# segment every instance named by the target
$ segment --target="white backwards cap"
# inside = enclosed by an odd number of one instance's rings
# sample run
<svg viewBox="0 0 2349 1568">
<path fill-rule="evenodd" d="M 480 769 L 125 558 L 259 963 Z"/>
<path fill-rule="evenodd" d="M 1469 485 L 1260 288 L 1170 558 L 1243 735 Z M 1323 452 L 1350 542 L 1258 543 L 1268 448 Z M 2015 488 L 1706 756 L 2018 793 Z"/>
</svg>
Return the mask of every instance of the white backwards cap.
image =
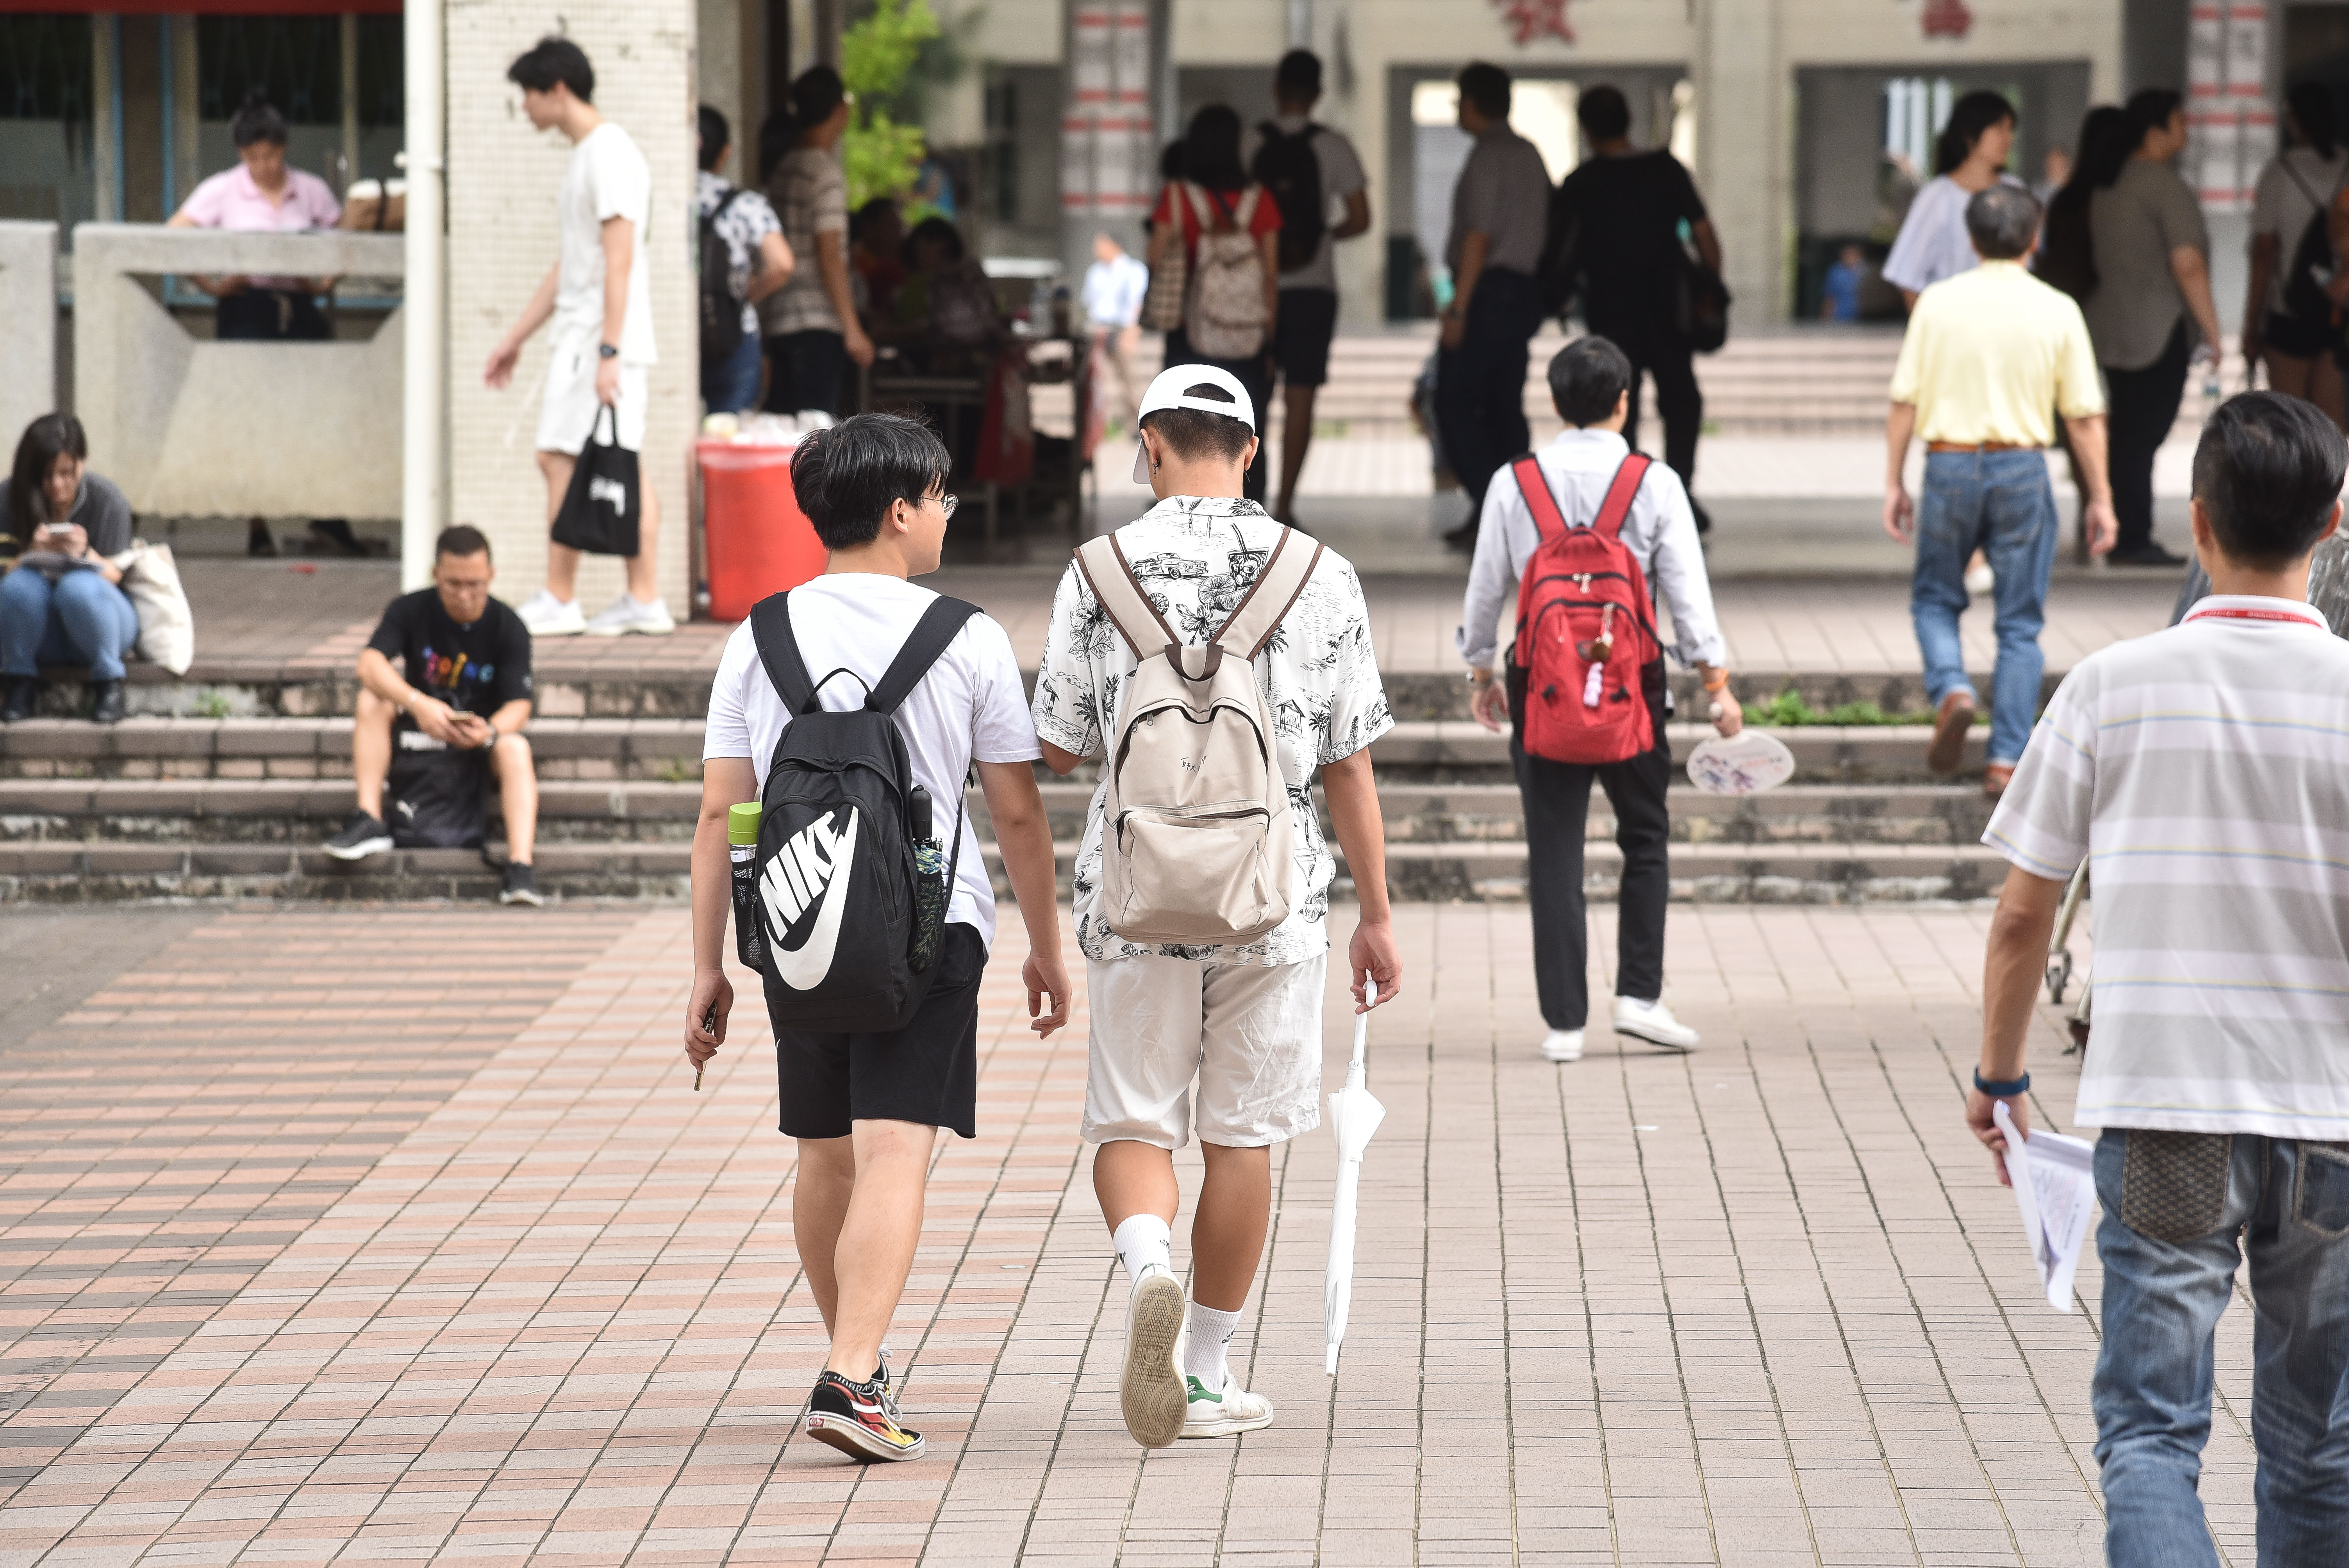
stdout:
<svg viewBox="0 0 2349 1568">
<path fill-rule="evenodd" d="M 1135 418 L 1137 428 L 1143 418 L 1160 409 L 1188 408 L 1236 418 L 1255 432 L 1257 428 L 1254 406 L 1247 390 L 1234 374 L 1215 366 L 1193 363 L 1166 367 L 1153 380 L 1143 397 Z M 1231 394 L 1232 403 L 1186 396 L 1186 388 L 1202 384 L 1213 385 Z M 1136 484 L 1148 484 L 1147 451 L 1137 436 L 1137 451 L 1132 478 Z"/>
</svg>

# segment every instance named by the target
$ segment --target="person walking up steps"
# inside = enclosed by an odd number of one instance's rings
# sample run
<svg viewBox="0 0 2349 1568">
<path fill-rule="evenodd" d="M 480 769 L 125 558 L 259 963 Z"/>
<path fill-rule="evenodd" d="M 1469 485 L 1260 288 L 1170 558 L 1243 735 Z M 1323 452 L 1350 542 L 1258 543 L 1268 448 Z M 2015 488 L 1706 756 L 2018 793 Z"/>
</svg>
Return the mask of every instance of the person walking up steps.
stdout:
<svg viewBox="0 0 2349 1568">
<path fill-rule="evenodd" d="M 857 938 L 906 903 L 857 898 L 887 868 L 871 858 L 891 825 L 860 814 L 852 796 L 843 831 L 827 832 L 822 818 L 774 846 L 757 895 L 767 913 L 755 921 L 776 1044 L 781 1131 L 799 1140 L 792 1218 L 799 1257 L 831 1337 L 829 1357 L 809 1400 L 806 1434 L 861 1460 L 911 1460 L 925 1451 L 922 1434 L 904 1427 L 883 1344 L 921 1238 L 925 1178 L 939 1128 L 975 1138 L 978 998 L 997 911 L 978 839 L 962 821 L 965 776 L 975 766 L 1030 948 L 1023 971 L 1035 1032 L 1046 1037 L 1065 1024 L 1070 991 L 1061 954 L 1052 844 L 1032 766 L 1038 753 L 1017 661 L 1005 631 L 986 614 L 906 581 L 936 569 L 956 498 L 942 493 L 951 458 L 929 428 L 895 415 L 859 415 L 801 443 L 792 464 L 795 499 L 830 552 L 825 575 L 762 603 L 728 641 L 713 685 L 705 749 L 704 799 L 691 861 L 696 975 L 686 1018 L 685 1053 L 698 1072 L 727 1039 L 734 995 L 721 964 L 730 899 L 730 814 L 756 800 L 766 814 L 799 810 L 816 793 L 795 745 L 805 723 L 817 753 L 854 733 L 851 715 L 888 712 L 902 738 L 899 768 L 909 774 L 910 861 L 937 851 L 944 924 L 910 1016 L 897 1027 L 866 1031 L 795 1026 L 821 1000 L 883 982 L 899 961 Z M 837 766 L 844 749 L 815 756 L 812 772 L 877 779 L 880 769 Z"/>
<path fill-rule="evenodd" d="M 1232 1376 L 1230 1346 L 1257 1270 L 1270 1216 L 1270 1148 L 1319 1125 L 1329 889 L 1336 869 L 1312 803 L 1317 769 L 1360 903 L 1347 959 L 1358 1011 L 1395 995 L 1402 970 L 1385 892 L 1383 830 L 1367 746 L 1393 726 L 1373 655 L 1361 583 L 1347 562 L 1242 499 L 1242 476 L 1257 448 L 1257 407 L 1229 372 L 1192 363 L 1170 367 L 1150 385 L 1139 418 L 1141 459 L 1157 502 L 1141 519 L 1087 546 L 1061 577 L 1032 708 L 1045 761 L 1061 775 L 1112 748 L 1118 758 L 1092 799 L 1074 869 L 1074 910 L 1092 1019 L 1082 1137 L 1096 1147 L 1093 1185 L 1131 1286 L 1120 1394 L 1128 1430 L 1145 1447 L 1258 1429 L 1274 1420 L 1273 1404 Z M 1171 1259 L 1171 1226 L 1180 1204 L 1172 1156 L 1197 1131 L 1206 1171 L 1194 1222 L 1190 1304 Z M 1182 810 L 1153 810 L 1148 800 L 1179 796 L 1191 769 L 1225 801 L 1268 796 L 1265 810 L 1224 813 L 1222 830 L 1185 827 Z M 1195 727 L 1201 750 L 1168 753 L 1146 733 L 1154 716 L 1178 703 L 1197 710 L 1213 696 L 1214 718 Z M 1180 843 L 1211 834 L 1258 868 L 1257 877 L 1197 875 L 1216 854 Z M 1217 882 L 1247 907 L 1180 918 L 1167 908 L 1199 892 L 1188 882 Z M 1219 645 L 1174 669 L 1167 645 L 1195 649 Z M 1112 789 L 1123 808 L 1113 842 L 1106 826 Z"/>
<path fill-rule="evenodd" d="M 1556 354 L 1547 370 L 1555 408 L 1568 427 L 1542 452 L 1519 458 L 1487 493 L 1457 638 L 1473 687 L 1472 714 L 1488 730 L 1512 727 L 1511 752 L 1526 817 L 1537 998 L 1548 1031 L 1540 1050 L 1553 1063 L 1580 1059 L 1588 1009 L 1584 856 L 1589 792 L 1594 779 L 1608 794 L 1622 851 L 1614 1030 L 1672 1050 L 1692 1049 L 1699 1033 L 1678 1021 L 1661 998 L 1669 868 L 1671 752 L 1666 733 L 1661 647 L 1652 645 L 1655 596 L 1670 610 L 1681 660 L 1696 667 L 1724 737 L 1742 728 L 1691 504 L 1676 472 L 1631 451 L 1622 434 L 1635 393 L 1633 364 L 1609 339 L 1586 336 Z M 1645 748 L 1552 746 L 1526 707 L 1528 645 L 1515 649 L 1506 682 L 1494 679 L 1496 619 L 1511 589 L 1524 580 L 1536 555 L 1568 530 L 1588 529 L 1619 541 L 1629 565 L 1589 559 L 1544 572 L 1596 570 L 1577 589 L 1605 596 L 1599 577 L 1638 577 L 1655 588 L 1615 602 L 1631 614 L 1619 620 L 1607 611 L 1576 653 L 1599 678 L 1587 708 L 1594 717 L 1606 707 L 1604 668 L 1619 640 L 1639 676 L 1617 687 L 1616 702 L 1641 701 L 1648 709 Z M 1553 750 L 1611 751 L 1616 760 L 1560 760 Z M 1609 638 L 1607 653 L 1587 654 L 1601 635 Z M 1577 610 L 1569 603 L 1551 611 L 1572 621 Z M 1570 719 L 1587 711 L 1578 702 L 1566 709 Z"/>
<path fill-rule="evenodd" d="M 514 60 L 507 76 L 523 89 L 523 108 L 534 129 L 559 130 L 574 146 L 559 195 L 560 257 L 488 359 L 484 380 L 494 389 L 511 385 L 524 342 L 551 319 L 554 326 L 535 443 L 547 489 L 549 526 L 558 514 L 581 452 L 609 407 L 614 438 L 622 449 L 641 452 L 647 427 L 649 368 L 656 359 L 645 232 L 650 211 L 650 168 L 633 139 L 593 107 L 594 69 L 577 44 L 550 36 Z M 575 599 L 580 551 L 549 542 L 545 587 L 516 609 L 533 635 L 669 634 L 675 626 L 657 586 L 657 489 L 642 486 L 639 549 L 626 562 L 626 587 L 609 607 L 588 619 Z"/>
<path fill-rule="evenodd" d="M 2337 1568 L 2349 1559 L 2349 1085 L 2342 1068 L 2349 1025 L 2349 872 L 2340 837 L 2349 815 L 2349 647 L 2306 601 L 2313 548 L 2337 531 L 2349 447 L 2314 404 L 2267 391 L 2231 397 L 2208 420 L 2193 459 L 2191 542 L 2214 589 L 2178 625 L 2097 650 L 2074 667 L 2043 717 L 1982 840 L 2012 863 L 1986 943 L 1982 1050 L 1963 1119 L 1983 1144 L 2003 1150 L 1994 1110 L 2002 1101 L 2026 1138 L 2031 1119 L 2026 1050 L 2049 940 L 2069 876 L 2086 860 L 2096 902 L 2094 1037 L 2079 1076 L 2073 1121 L 2093 1130 L 2103 1285 L 2092 1400 L 2106 1522 L 2105 1561 L 2114 1568 L 2214 1568 L 2219 1560 L 2197 1487 L 2211 1425 L 2215 1330 L 2248 1264 L 2251 1432 L 2256 1449 L 2256 1561 L 2282 1568 Z"/>
<path fill-rule="evenodd" d="M 2043 454 L 2054 437 L 2050 410 L 2059 411 L 2085 481 L 2091 549 L 2110 551 L 2116 528 L 2106 468 L 2106 420 L 2087 329 L 2072 297 L 2030 275 L 2021 263 L 2040 227 L 2038 201 L 2022 187 L 1997 183 L 1970 199 L 1966 219 L 1982 264 L 1925 288 L 1910 318 L 1890 387 L 1884 528 L 1896 541 L 1917 543 L 1910 604 L 1936 726 L 1926 760 L 1933 772 L 1948 775 L 1959 767 L 1977 702 L 1964 666 L 1958 619 L 1970 602 L 1963 573 L 1973 552 L 1984 551 L 1994 571 L 1999 649 L 1984 789 L 1994 797 L 2004 788 L 2030 735 L 2044 663 L 2037 642 L 2060 525 Z M 1912 436 L 1928 443 L 1921 504 L 1912 504 L 1902 475 Z"/>
</svg>

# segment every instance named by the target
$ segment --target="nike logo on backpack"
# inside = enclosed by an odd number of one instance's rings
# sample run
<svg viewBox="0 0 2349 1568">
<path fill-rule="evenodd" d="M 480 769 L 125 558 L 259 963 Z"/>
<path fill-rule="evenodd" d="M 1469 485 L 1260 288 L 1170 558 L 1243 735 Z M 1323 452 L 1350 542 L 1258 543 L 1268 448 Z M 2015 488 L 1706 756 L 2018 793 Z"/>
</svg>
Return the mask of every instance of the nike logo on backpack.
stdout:
<svg viewBox="0 0 2349 1568">
<path fill-rule="evenodd" d="M 833 960 L 845 902 L 846 863 L 854 852 L 858 814 L 853 807 L 846 810 L 845 824 L 835 831 L 831 819 L 818 819 L 785 841 L 770 861 L 759 889 L 770 926 L 769 951 L 775 978 L 794 990 L 811 990 L 826 979 Z M 814 921 L 798 949 L 782 947 L 781 938 L 807 909 L 821 901 Z"/>
</svg>

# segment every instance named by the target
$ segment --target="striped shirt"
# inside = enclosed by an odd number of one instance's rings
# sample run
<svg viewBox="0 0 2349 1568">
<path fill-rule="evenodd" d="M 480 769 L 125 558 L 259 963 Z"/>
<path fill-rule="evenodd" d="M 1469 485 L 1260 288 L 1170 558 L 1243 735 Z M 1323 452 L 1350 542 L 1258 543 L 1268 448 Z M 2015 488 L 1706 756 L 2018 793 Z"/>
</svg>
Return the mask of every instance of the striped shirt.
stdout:
<svg viewBox="0 0 2349 1568">
<path fill-rule="evenodd" d="M 2178 626 L 2098 651 L 2075 667 L 2047 708 L 1982 841 L 2027 873 L 2063 880 L 2086 857 L 2095 903 L 2094 1037 L 2082 1073 L 2074 1120 L 2082 1125 L 2349 1140 L 2349 648 L 2304 602 L 2213 594 Z"/>
<path fill-rule="evenodd" d="M 774 167 L 766 189 L 797 265 L 786 285 L 759 304 L 762 335 L 772 337 L 812 329 L 842 334 L 845 329 L 826 292 L 815 239 L 820 233 L 835 233 L 845 255 L 848 226 L 847 185 L 838 152 L 810 147 L 792 150 Z"/>
</svg>

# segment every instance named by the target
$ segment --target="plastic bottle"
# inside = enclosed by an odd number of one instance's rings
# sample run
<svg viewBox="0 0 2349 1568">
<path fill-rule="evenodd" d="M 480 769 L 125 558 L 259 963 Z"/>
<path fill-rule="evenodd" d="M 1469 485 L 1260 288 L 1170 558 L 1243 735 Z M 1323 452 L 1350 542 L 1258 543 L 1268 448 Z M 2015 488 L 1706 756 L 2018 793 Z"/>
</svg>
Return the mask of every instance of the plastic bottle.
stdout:
<svg viewBox="0 0 2349 1568">
<path fill-rule="evenodd" d="M 762 807 L 755 802 L 730 806 L 728 821 L 732 896 L 738 951 L 742 965 L 755 972 L 764 974 L 764 945 L 761 938 L 755 860 L 758 838 L 762 819 Z"/>
</svg>

